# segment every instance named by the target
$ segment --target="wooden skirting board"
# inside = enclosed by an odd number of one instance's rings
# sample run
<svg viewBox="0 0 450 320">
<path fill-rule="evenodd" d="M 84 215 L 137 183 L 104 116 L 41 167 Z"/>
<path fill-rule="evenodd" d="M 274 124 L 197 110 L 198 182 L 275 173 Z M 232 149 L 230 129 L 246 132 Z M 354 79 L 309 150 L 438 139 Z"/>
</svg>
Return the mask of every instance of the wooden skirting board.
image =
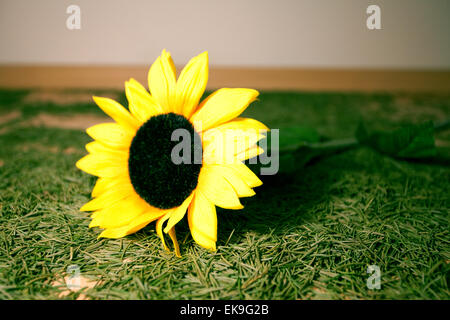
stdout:
<svg viewBox="0 0 450 320">
<path fill-rule="evenodd" d="M 221 87 L 245 87 L 268 90 L 359 91 L 393 91 L 450 93 L 450 70 L 440 71 L 425 71 L 362 69 L 329 69 L 293 68 L 215 67 L 211 67 L 209 71 L 208 89 L 213 89 Z M 101 89 L 111 88 L 123 89 L 124 81 L 132 77 L 146 85 L 148 67 L 144 66 L 30 66 L 0 65 L 0 88 L 53 88 L 57 89 L 66 88 Z"/>
</svg>

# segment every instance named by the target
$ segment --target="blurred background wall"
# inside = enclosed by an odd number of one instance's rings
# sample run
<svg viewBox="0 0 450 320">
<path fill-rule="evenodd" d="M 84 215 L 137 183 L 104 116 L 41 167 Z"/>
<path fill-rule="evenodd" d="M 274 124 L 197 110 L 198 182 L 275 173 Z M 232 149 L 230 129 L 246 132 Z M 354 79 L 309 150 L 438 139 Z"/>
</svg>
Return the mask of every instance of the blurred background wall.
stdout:
<svg viewBox="0 0 450 320">
<path fill-rule="evenodd" d="M 204 50 L 210 50 L 211 64 L 224 66 L 353 67 L 435 69 L 450 68 L 450 1 L 446 0 L 338 0 L 229 0 L 225 1 L 205 0 L 174 1 L 161 0 L 0 0 L 0 63 L 65 64 L 147 64 L 155 58 L 164 47 L 170 50 L 178 63 L 184 63 L 192 56 Z M 382 30 L 368 30 L 366 26 L 368 4 L 378 4 L 381 9 Z M 81 8 L 81 30 L 66 29 L 66 7 L 75 3 Z"/>
<path fill-rule="evenodd" d="M 181 65 L 187 62 L 189 58 L 205 50 L 210 52 L 210 65 L 221 67 L 346 69 L 361 69 L 450 71 L 450 0 L 442 0 L 229 0 L 225 1 L 205 0 L 174 1 L 162 0 L 0 0 L 0 65 L 65 66 L 149 66 L 165 47 L 171 52 L 176 64 Z M 369 30 L 366 25 L 367 14 L 366 9 L 371 3 L 381 7 L 381 30 Z M 77 4 L 81 10 L 81 30 L 69 30 L 66 26 L 67 6 Z M 3 67 L 3 79 L 7 75 Z"/>
</svg>

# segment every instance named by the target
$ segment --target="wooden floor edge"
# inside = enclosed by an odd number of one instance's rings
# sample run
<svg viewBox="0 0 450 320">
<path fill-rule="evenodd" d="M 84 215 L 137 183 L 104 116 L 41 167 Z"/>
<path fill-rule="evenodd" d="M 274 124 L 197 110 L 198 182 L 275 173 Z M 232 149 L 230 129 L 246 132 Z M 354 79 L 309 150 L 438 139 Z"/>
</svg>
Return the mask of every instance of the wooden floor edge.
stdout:
<svg viewBox="0 0 450 320">
<path fill-rule="evenodd" d="M 450 93 L 450 71 L 396 70 L 350 69 L 277 68 L 267 68 L 211 67 L 209 71 L 208 89 L 214 89 L 224 87 L 246 87 L 264 90 L 301 90 L 324 91 L 393 91 Z M 22 66 L 0 65 L 0 88 L 36 88 L 49 89 L 74 88 L 91 89 L 123 89 L 124 81 L 133 78 L 146 85 L 148 67 L 144 66 Z"/>
</svg>

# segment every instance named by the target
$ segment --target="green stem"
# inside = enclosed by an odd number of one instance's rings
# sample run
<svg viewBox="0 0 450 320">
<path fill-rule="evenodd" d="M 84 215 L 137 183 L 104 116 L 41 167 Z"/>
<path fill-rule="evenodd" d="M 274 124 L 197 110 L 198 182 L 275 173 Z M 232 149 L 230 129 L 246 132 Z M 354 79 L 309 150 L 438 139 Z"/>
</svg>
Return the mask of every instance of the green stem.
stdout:
<svg viewBox="0 0 450 320">
<path fill-rule="evenodd" d="M 359 145 L 358 139 L 354 138 L 348 138 L 342 139 L 332 140 L 320 143 L 307 143 L 304 145 L 313 149 L 320 150 L 340 150 L 355 147 Z M 450 119 L 440 122 L 434 122 L 434 128 L 436 132 L 444 130 L 450 127 Z"/>
</svg>

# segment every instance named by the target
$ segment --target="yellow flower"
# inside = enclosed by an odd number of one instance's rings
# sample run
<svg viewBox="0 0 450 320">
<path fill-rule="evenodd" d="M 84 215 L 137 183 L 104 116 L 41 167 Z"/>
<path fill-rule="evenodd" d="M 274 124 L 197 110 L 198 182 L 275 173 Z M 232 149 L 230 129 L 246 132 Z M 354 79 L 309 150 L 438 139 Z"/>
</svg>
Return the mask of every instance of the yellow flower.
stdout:
<svg viewBox="0 0 450 320">
<path fill-rule="evenodd" d="M 163 233 L 168 233 L 174 244 L 176 255 L 181 256 L 175 233 L 175 226 L 187 212 L 189 227 L 194 240 L 202 247 L 216 251 L 217 229 L 216 206 L 228 209 L 243 209 L 239 197 L 254 196 L 253 188 L 263 183 L 242 161 L 265 152 L 255 143 L 263 137 L 260 133 L 269 130 L 263 123 L 247 118 L 237 118 L 259 94 L 256 90 L 240 88 L 225 88 L 217 90 L 199 104 L 200 99 L 204 92 L 208 77 L 208 53 L 204 52 L 190 60 L 177 79 L 174 65 L 169 52 L 163 51 L 151 67 L 148 74 L 149 92 L 134 79 L 124 82 L 129 111 L 115 101 L 107 98 L 93 97 L 98 106 L 116 122 L 93 125 L 86 132 L 95 140 L 85 146 L 89 153 L 75 164 L 78 168 L 88 173 L 99 177 L 92 192 L 92 199 L 79 210 L 92 211 L 90 227 L 99 227 L 104 229 L 98 237 L 119 238 L 135 232 L 156 220 L 156 230 L 167 251 Z M 173 140 L 172 133 L 177 129 L 185 129 L 193 139 L 190 144 L 194 154 L 202 152 L 199 162 L 175 164 L 171 157 L 174 147 L 178 142 Z M 225 133 L 234 130 L 231 140 Z M 223 142 L 222 136 L 227 137 L 227 143 Z M 229 141 L 234 145 L 231 149 Z"/>
</svg>

